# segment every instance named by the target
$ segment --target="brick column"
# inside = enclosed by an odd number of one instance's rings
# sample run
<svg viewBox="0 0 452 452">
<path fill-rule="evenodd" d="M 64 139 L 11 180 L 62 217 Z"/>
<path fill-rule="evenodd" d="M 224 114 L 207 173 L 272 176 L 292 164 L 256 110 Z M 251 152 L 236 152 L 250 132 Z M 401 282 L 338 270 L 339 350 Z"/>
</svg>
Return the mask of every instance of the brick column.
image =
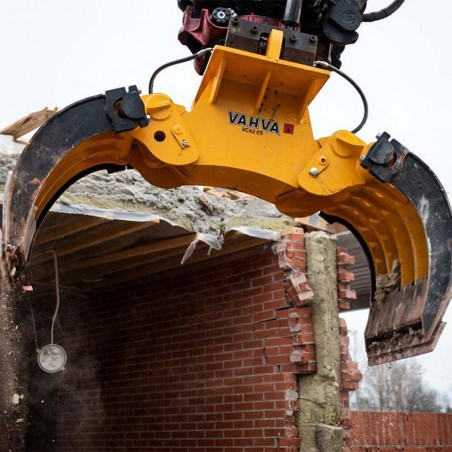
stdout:
<svg viewBox="0 0 452 452">
<path fill-rule="evenodd" d="M 316 373 L 317 368 L 315 356 L 314 333 L 313 335 L 311 309 L 308 305 L 314 295 L 308 283 L 306 276 L 306 262 L 305 239 L 304 230 L 297 228 L 290 228 L 281 232 L 281 240 L 274 245 L 274 251 L 278 258 L 279 267 L 283 271 L 285 295 L 284 306 L 280 306 L 275 312 L 259 319 L 260 323 L 255 327 L 258 337 L 263 339 L 265 346 L 264 352 L 266 363 L 274 365 L 275 373 L 280 373 L 284 387 L 284 400 L 280 402 L 284 408 L 282 414 L 284 418 L 284 428 L 280 430 L 276 439 L 276 447 L 287 452 L 299 452 L 301 441 L 296 423 L 299 395 L 298 376 Z"/>
<path fill-rule="evenodd" d="M 349 341 L 347 325 L 345 320 L 340 317 L 339 322 L 340 327 L 341 373 L 340 396 L 343 408 L 342 415 L 341 424 L 344 429 L 344 451 L 347 451 L 350 444 L 352 434 L 351 432 L 352 426 L 349 393 L 352 391 L 358 390 L 362 375 L 358 368 L 358 364 L 352 360 L 349 351 Z M 347 248 L 337 248 L 338 299 L 340 309 L 346 310 L 350 308 L 350 303 L 356 299 L 356 292 L 350 288 L 351 282 L 354 281 L 354 275 L 350 270 L 351 265 L 355 263 L 354 257 L 348 254 Z"/>
<path fill-rule="evenodd" d="M 356 292 L 349 287 L 355 276 L 349 270 L 355 259 L 343 248 L 336 248 L 332 238 L 322 233 L 313 235 L 313 242 L 320 240 L 328 249 L 315 250 L 316 245 L 311 246 L 312 259 L 317 260 L 307 269 L 307 261 L 304 230 L 298 228 L 291 228 L 281 232 L 281 241 L 275 244 L 274 250 L 278 257 L 279 265 L 284 274 L 286 308 L 277 310 L 277 318 L 268 319 L 265 324 L 266 354 L 268 362 L 272 362 L 283 373 L 286 390 L 285 405 L 285 430 L 278 443 L 280 447 L 292 452 L 298 451 L 298 447 L 301 443 L 300 433 L 303 438 L 302 451 L 323 450 L 327 451 L 342 450 L 342 437 L 348 445 L 350 422 L 349 392 L 357 389 L 361 376 L 356 363 L 352 362 L 348 349 L 349 343 L 345 321 L 338 318 L 338 309 L 349 309 L 351 303 L 356 297 Z M 322 409 L 315 414 L 310 413 L 310 407 L 317 405 L 318 400 L 310 400 L 312 390 L 322 399 L 328 392 L 331 396 L 328 400 L 321 400 Z M 320 305 L 314 322 L 317 332 L 317 341 L 313 323 L 313 311 L 316 296 Z M 319 422 L 302 422 L 302 417 L 318 416 Z M 318 284 L 310 281 L 314 273 L 320 273 L 322 281 Z M 325 295 L 325 274 L 330 287 L 328 296 Z M 325 299 L 329 299 L 328 312 L 323 311 Z M 318 371 L 319 361 L 323 369 Z M 307 270 L 313 271 L 308 276 Z M 319 353 L 319 345 L 323 351 Z"/>
</svg>

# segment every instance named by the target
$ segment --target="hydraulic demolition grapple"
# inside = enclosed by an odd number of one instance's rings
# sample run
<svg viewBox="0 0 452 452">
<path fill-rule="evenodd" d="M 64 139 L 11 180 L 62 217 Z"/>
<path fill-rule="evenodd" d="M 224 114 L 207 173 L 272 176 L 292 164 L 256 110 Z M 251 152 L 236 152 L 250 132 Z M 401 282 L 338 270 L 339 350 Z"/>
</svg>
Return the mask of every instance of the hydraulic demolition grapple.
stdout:
<svg viewBox="0 0 452 452">
<path fill-rule="evenodd" d="M 136 87 L 114 89 L 71 105 L 54 116 L 37 132 L 24 151 L 9 181 L 5 196 L 3 232 L 4 256 L 11 261 L 11 273 L 17 277 L 26 265 L 36 231 L 52 204 L 67 187 L 86 174 L 102 169 L 115 170 L 135 168 L 151 183 L 165 189 L 185 185 L 209 185 L 240 190 L 274 203 L 280 211 L 292 216 L 308 216 L 320 210 L 327 220 L 343 222 L 357 235 L 367 253 L 373 272 L 373 297 L 365 336 L 369 361 L 374 364 L 432 351 L 443 328 L 441 320 L 451 295 L 452 251 L 452 220 L 450 207 L 444 190 L 428 166 L 387 133 L 380 134 L 375 143 L 366 144 L 356 136 L 367 116 L 367 104 L 363 93 L 351 79 L 339 70 L 342 50 L 358 39 L 357 29 L 362 22 L 383 19 L 399 8 L 404 0 L 395 1 L 382 11 L 366 13 L 366 0 L 291 0 L 285 1 L 179 0 L 178 4 L 183 13 L 183 25 L 178 37 L 195 55 L 160 67 L 151 78 L 149 94 L 141 96 Z M 331 71 L 339 72 L 357 88 L 364 102 L 365 114 L 362 123 L 352 131 L 341 130 L 327 137 L 314 139 L 307 107 L 328 79 Z M 154 78 L 164 67 L 189 59 L 195 60 L 195 68 L 203 77 L 191 111 L 174 103 L 167 95 L 153 92 Z"/>
</svg>

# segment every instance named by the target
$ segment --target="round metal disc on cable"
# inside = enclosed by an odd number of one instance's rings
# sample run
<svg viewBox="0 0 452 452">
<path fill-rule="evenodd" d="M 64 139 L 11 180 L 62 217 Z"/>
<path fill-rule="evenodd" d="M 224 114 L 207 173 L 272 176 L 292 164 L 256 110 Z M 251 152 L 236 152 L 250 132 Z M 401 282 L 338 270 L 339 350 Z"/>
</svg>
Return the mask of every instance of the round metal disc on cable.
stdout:
<svg viewBox="0 0 452 452">
<path fill-rule="evenodd" d="M 65 350 L 61 346 L 54 344 L 48 344 L 38 351 L 38 363 L 41 369 L 46 372 L 51 373 L 55 373 L 63 370 L 66 363 L 67 357 Z"/>
<path fill-rule="evenodd" d="M 51 333 L 51 343 L 38 350 L 38 364 L 43 371 L 50 373 L 55 373 L 63 370 L 66 363 L 67 357 L 65 350 L 60 346 L 54 343 L 54 327 L 57 317 L 60 305 L 58 262 L 57 256 L 54 250 L 51 250 L 54 258 L 55 274 L 56 304 L 54 314 L 52 318 Z"/>
</svg>

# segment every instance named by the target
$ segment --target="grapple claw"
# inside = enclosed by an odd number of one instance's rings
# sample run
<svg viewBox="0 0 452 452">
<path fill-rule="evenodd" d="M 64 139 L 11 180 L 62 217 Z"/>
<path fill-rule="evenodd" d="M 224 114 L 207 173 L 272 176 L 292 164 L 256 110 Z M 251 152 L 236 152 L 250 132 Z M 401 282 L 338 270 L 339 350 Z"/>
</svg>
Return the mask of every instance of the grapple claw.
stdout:
<svg viewBox="0 0 452 452">
<path fill-rule="evenodd" d="M 397 141 L 388 139 L 390 135 L 384 134 L 370 150 L 362 165 L 381 180 L 387 181 L 405 195 L 416 210 L 424 231 L 428 255 L 428 273 L 412 281 L 406 281 L 401 287 L 390 290 L 383 300 L 376 299 L 372 301 L 368 325 L 365 332 L 369 362 L 375 364 L 391 360 L 396 356 L 402 358 L 432 351 L 444 326 L 441 321 L 452 294 L 452 218 L 451 209 L 444 189 L 430 168 L 416 156 L 405 149 Z M 379 162 L 375 156 L 378 151 L 378 156 L 394 154 L 393 165 L 383 162 Z"/>
<path fill-rule="evenodd" d="M 14 245 L 17 258 L 15 265 L 19 275 L 28 258 L 36 229 L 47 211 L 58 197 L 67 187 L 86 174 L 104 168 L 123 167 L 128 164 L 128 154 L 115 149 L 113 144 L 110 151 L 97 153 L 86 144 L 94 141 L 97 147 L 102 145 L 108 147 L 108 140 L 118 136 L 114 133 L 149 124 L 136 87 L 130 87 L 128 92 L 124 89 L 108 91 L 105 95 L 93 96 L 73 104 L 54 115 L 38 130 L 22 153 L 11 176 L 5 193 L 4 208 L 6 213 L 3 228 L 3 243 Z M 128 110 L 133 111 L 133 117 L 127 117 L 117 106 L 123 100 L 127 101 Z M 141 115 L 137 115 L 137 111 L 141 111 Z M 138 105 L 133 108 L 134 103 Z"/>
</svg>

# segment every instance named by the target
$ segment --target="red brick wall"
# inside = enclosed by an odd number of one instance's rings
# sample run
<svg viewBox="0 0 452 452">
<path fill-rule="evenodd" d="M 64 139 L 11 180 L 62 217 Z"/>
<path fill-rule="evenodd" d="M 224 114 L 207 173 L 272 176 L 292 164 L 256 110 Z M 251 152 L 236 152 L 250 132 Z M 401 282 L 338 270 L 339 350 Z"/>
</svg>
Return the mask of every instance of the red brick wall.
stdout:
<svg viewBox="0 0 452 452">
<path fill-rule="evenodd" d="M 274 451 L 298 452 L 301 443 L 296 426 L 299 390 L 297 375 L 316 372 L 314 335 L 309 303 L 313 295 L 306 278 L 306 255 L 302 229 L 283 230 L 281 241 L 241 253 L 114 286 L 103 292 L 83 297 L 63 296 L 55 338 L 67 350 L 68 360 L 66 372 L 44 377 L 41 371 L 35 371 L 30 409 L 31 428 L 28 437 L 28 450 L 84 452 L 95 451 Z M 348 430 L 351 426 L 348 393 L 358 387 L 361 375 L 349 356 L 346 324 L 341 320 L 342 385 L 339 389 L 344 408 L 342 425 Z M 338 297 L 340 307 L 347 308 L 355 296 L 349 285 L 354 276 L 347 270 L 353 260 L 344 249 L 338 249 Z M 38 315 L 47 332 L 49 313 Z M 351 440 L 347 430 L 346 445 Z"/>
<path fill-rule="evenodd" d="M 104 451 L 108 450 L 147 451 L 193 450 L 202 451 L 268 451 L 277 449 L 296 452 L 300 443 L 294 422 L 297 405 L 298 390 L 295 373 L 315 371 L 315 357 L 309 307 L 292 305 L 286 298 L 285 276 L 269 244 L 241 255 L 198 264 L 117 287 L 89 299 L 63 300 L 56 336 L 68 352 L 67 371 L 55 376 L 58 388 L 57 421 L 54 440 L 58 451 Z"/>
<path fill-rule="evenodd" d="M 374 412 L 351 412 L 351 422 L 353 426 L 349 450 L 355 452 L 393 451 L 398 450 L 407 452 L 438 451 L 452 451 L 452 414 L 422 413 L 398 413 L 392 412 L 388 413 Z"/>
</svg>

